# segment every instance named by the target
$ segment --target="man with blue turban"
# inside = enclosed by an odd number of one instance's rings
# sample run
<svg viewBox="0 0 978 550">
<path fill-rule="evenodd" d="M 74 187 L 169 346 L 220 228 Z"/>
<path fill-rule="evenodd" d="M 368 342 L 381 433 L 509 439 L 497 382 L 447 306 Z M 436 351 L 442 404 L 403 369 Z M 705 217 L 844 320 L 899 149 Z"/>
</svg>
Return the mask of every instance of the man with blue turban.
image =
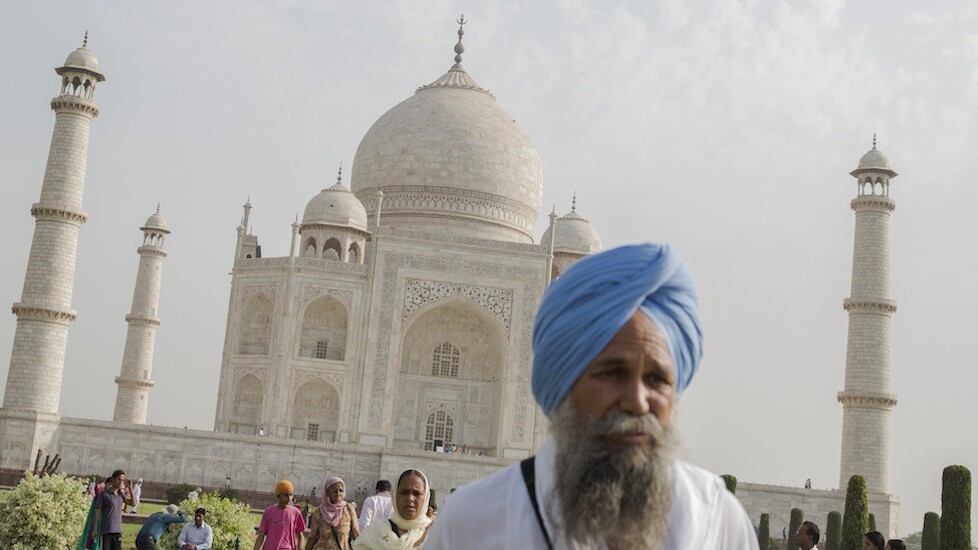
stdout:
<svg viewBox="0 0 978 550">
<path fill-rule="evenodd" d="M 543 298 L 534 327 L 533 395 L 550 422 L 551 438 L 541 446 L 537 455 L 460 489 L 448 498 L 433 526 L 425 549 L 532 548 L 577 548 L 699 550 L 753 550 L 759 546 L 753 527 L 743 508 L 717 476 L 677 459 L 678 439 L 674 427 L 675 403 L 695 375 L 702 357 L 702 334 L 694 285 L 674 250 L 664 245 L 645 244 L 617 248 L 582 259 L 555 280 Z"/>
</svg>

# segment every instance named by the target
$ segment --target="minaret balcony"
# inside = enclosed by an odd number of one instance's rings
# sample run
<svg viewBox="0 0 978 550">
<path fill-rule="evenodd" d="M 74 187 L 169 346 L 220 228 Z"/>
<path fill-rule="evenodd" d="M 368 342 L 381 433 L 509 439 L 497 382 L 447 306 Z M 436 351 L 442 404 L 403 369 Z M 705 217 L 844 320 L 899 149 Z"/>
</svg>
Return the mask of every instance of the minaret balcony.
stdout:
<svg viewBox="0 0 978 550">
<path fill-rule="evenodd" d="M 77 96 L 65 94 L 57 96 L 51 100 L 51 107 L 55 112 L 66 111 L 77 111 L 88 115 L 94 118 L 98 116 L 100 112 L 98 105 L 93 100 Z"/>
<path fill-rule="evenodd" d="M 837 398 L 844 406 L 852 405 L 873 408 L 878 408 L 888 410 L 897 404 L 897 396 L 891 393 L 879 392 L 842 391 L 838 393 Z"/>
<path fill-rule="evenodd" d="M 843 306 L 844 310 L 851 313 L 856 312 L 882 313 L 889 314 L 895 313 L 897 309 L 896 301 L 888 299 L 877 298 L 871 299 L 848 298 L 843 301 Z"/>
<path fill-rule="evenodd" d="M 850 206 L 855 212 L 871 210 L 881 211 L 889 213 L 895 210 L 895 201 L 886 196 L 878 195 L 863 195 L 852 199 Z"/>
</svg>

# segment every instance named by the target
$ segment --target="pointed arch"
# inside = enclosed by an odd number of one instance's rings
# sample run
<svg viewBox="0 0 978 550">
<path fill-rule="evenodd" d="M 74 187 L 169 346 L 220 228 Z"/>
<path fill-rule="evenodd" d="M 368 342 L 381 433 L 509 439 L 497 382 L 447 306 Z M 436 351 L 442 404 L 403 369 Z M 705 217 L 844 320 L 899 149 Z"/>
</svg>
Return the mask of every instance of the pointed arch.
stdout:
<svg viewBox="0 0 978 550">
<path fill-rule="evenodd" d="M 323 296 L 310 303 L 306 308 L 303 317 L 299 349 L 299 356 L 316 359 L 344 360 L 348 328 L 348 312 L 343 304 L 331 296 Z"/>
<path fill-rule="evenodd" d="M 273 311 L 273 305 L 270 299 L 262 294 L 254 294 L 245 304 L 240 317 L 238 350 L 239 354 L 261 355 L 268 354 L 271 331 L 271 322 Z"/>
<path fill-rule="evenodd" d="M 301 440 L 331 442 L 335 438 L 335 434 L 339 427 L 340 405 L 340 396 L 338 391 L 334 386 L 319 378 L 315 378 L 304 383 L 297 389 L 293 400 L 291 426 L 291 438 Z"/>
<path fill-rule="evenodd" d="M 232 432 L 256 434 L 260 425 L 260 419 L 263 400 L 263 384 L 255 375 L 248 373 L 235 384 L 231 407 L 230 423 Z"/>
<path fill-rule="evenodd" d="M 360 257 L 361 257 L 359 244 L 356 242 L 352 242 L 348 250 L 348 262 L 351 263 L 356 264 L 360 263 Z"/>
<path fill-rule="evenodd" d="M 316 241 L 313 237 L 309 237 L 304 241 L 303 248 L 302 256 L 311 257 L 317 257 L 317 245 Z"/>
<path fill-rule="evenodd" d="M 322 257 L 323 259 L 334 260 L 340 260 L 342 256 L 342 247 L 339 240 L 335 238 L 330 238 L 323 243 Z"/>
</svg>

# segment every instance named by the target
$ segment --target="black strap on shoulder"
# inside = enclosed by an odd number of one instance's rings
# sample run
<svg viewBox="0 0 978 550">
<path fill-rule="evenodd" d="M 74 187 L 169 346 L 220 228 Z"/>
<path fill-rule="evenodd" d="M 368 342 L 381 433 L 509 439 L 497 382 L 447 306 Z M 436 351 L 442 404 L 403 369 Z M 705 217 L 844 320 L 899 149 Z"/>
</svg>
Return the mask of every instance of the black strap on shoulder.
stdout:
<svg viewBox="0 0 978 550">
<path fill-rule="evenodd" d="M 520 467 L 525 486 L 534 512 L 544 538 L 548 549 L 553 549 L 552 543 L 541 513 L 535 487 L 535 456 L 532 456 L 520 462 Z"/>
</svg>

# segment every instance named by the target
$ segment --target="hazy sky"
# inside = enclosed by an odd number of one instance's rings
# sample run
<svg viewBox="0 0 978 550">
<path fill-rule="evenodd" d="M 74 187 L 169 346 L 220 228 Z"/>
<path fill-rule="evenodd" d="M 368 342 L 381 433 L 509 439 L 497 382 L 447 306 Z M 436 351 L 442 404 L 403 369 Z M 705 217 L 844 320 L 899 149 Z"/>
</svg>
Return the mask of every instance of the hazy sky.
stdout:
<svg viewBox="0 0 978 550">
<path fill-rule="evenodd" d="M 849 175 L 876 133 L 898 176 L 890 188 L 897 205 L 891 224 L 892 296 L 900 304 L 892 323 L 893 390 L 900 399 L 893 415 L 893 491 L 902 499 L 901 533 L 920 530 L 925 511 L 940 511 L 941 470 L 962 463 L 978 473 L 978 438 L 969 420 L 975 418 L 978 249 L 974 246 L 978 133 L 974 114 L 978 96 L 978 10 L 968 1 L 822 1 L 816 2 L 643 0 L 630 5 L 590 0 L 503 2 L 99 2 L 2 3 L 4 79 L 0 104 L 0 234 L 5 237 L 6 263 L 0 274 L 0 303 L 19 301 L 33 227 L 28 208 L 38 197 L 54 118 L 47 103 L 60 89 L 54 70 L 80 42 L 85 29 L 107 79 L 95 92 L 102 111 L 92 130 L 85 203 L 90 219 L 81 231 L 73 305 L 80 315 L 70 329 L 61 411 L 66 416 L 111 419 L 141 236 L 138 228 L 160 203 L 173 233 L 168 241 L 149 422 L 212 429 L 227 309 L 231 262 L 242 202 L 251 194 L 252 223 L 266 256 L 287 255 L 292 220 L 309 198 L 334 181 L 337 164 L 351 165 L 359 140 L 379 115 L 449 69 L 459 12 L 467 17 L 465 67 L 520 123 L 538 148 L 545 176 L 544 204 L 565 213 L 576 190 L 579 212 L 595 224 L 606 246 L 646 240 L 671 242 L 681 251 L 701 290 L 707 345 L 703 367 L 681 401 L 682 427 L 692 462 L 749 481 L 799 486 L 809 477 L 817 489 L 838 487 L 842 409 L 835 396 L 843 387 L 847 317 L 841 305 L 849 290 L 856 185 Z M 0 361 L 9 357 L 16 318 L 0 315 Z"/>
</svg>

